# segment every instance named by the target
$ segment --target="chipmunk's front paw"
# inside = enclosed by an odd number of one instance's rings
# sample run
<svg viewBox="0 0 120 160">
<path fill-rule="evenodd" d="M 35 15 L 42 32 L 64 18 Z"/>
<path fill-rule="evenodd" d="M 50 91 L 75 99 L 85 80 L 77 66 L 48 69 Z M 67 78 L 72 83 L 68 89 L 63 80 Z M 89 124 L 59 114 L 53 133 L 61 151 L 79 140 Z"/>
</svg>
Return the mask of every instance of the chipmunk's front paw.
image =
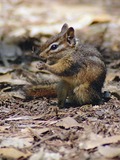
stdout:
<svg viewBox="0 0 120 160">
<path fill-rule="evenodd" d="M 43 62 L 39 62 L 36 67 L 37 67 L 37 69 L 41 70 L 46 69 L 46 64 Z"/>
</svg>

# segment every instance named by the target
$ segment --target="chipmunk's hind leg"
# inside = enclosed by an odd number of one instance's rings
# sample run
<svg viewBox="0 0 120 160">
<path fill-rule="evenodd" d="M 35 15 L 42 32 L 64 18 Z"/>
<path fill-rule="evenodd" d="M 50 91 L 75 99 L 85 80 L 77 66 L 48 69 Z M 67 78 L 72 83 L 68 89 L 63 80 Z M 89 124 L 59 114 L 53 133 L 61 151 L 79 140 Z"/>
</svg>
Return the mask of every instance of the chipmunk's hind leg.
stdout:
<svg viewBox="0 0 120 160">
<path fill-rule="evenodd" d="M 66 104 L 72 106 L 77 107 L 75 106 L 79 106 L 79 103 L 76 96 L 73 92 L 74 91 L 70 91 L 68 95 L 68 97 L 66 101 Z"/>
<path fill-rule="evenodd" d="M 74 92 L 76 96 L 76 98 L 79 104 L 82 105 L 87 104 L 91 104 L 96 105 L 94 104 L 99 104 L 101 100 L 101 93 L 100 92 L 95 90 L 92 86 L 90 86 L 87 84 L 84 84 L 80 85 L 81 86 L 75 88 L 74 91 Z"/>
<path fill-rule="evenodd" d="M 58 84 L 57 89 L 58 103 L 58 107 L 63 108 L 64 108 L 67 96 L 68 96 L 68 93 L 69 87 L 67 83 L 63 81 L 60 81 Z"/>
</svg>

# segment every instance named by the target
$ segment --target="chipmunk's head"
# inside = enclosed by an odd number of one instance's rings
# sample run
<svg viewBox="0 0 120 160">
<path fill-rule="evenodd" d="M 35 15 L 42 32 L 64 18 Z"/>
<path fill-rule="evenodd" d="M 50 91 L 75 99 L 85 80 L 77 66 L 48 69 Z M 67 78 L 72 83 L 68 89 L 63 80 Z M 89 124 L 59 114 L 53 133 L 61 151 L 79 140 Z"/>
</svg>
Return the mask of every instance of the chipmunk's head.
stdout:
<svg viewBox="0 0 120 160">
<path fill-rule="evenodd" d="M 43 59 L 48 60 L 46 61 L 50 64 L 54 63 L 66 55 L 72 53 L 75 48 L 76 44 L 76 40 L 74 32 L 74 29 L 72 27 L 68 27 L 68 25 L 66 24 L 64 24 L 61 29 L 61 32 L 58 34 L 50 38 L 49 38 L 47 42 L 41 46 L 41 50 L 40 57 Z"/>
</svg>

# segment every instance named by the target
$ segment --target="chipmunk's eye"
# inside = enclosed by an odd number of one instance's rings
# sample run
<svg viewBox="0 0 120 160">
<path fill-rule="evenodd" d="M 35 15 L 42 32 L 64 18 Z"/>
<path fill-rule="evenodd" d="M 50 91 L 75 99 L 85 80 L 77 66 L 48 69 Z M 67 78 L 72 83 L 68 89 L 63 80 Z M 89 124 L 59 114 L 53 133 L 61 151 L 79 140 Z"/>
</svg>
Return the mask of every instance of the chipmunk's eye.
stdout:
<svg viewBox="0 0 120 160">
<path fill-rule="evenodd" d="M 53 44 L 50 49 L 53 50 L 57 49 L 58 47 L 58 45 L 57 44 Z"/>
</svg>

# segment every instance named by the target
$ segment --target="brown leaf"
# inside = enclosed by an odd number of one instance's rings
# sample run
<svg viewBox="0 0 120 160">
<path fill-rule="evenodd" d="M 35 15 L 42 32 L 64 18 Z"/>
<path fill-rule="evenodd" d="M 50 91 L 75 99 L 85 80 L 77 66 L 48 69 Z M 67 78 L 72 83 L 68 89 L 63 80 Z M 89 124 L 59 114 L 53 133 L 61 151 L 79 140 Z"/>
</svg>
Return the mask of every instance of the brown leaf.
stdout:
<svg viewBox="0 0 120 160">
<path fill-rule="evenodd" d="M 12 78 L 12 74 L 10 73 L 6 73 L 8 74 L 1 75 L 0 78 L 0 83 L 5 82 L 12 84 L 17 85 L 30 84 L 24 80 L 20 79 L 14 79 Z"/>
<path fill-rule="evenodd" d="M 42 134 L 49 131 L 51 129 L 44 127 L 46 128 L 36 129 L 28 128 L 29 131 L 31 135 L 35 137 L 40 138 L 40 134 Z"/>
<path fill-rule="evenodd" d="M 98 149 L 99 153 L 106 157 L 107 158 L 111 158 L 118 157 L 119 156 L 120 158 L 120 148 L 107 146 L 102 146 L 98 147 Z"/>
<path fill-rule="evenodd" d="M 96 23 L 110 22 L 111 21 L 111 17 L 109 15 L 105 14 L 100 14 L 102 15 L 96 15 L 98 16 L 94 17 L 93 22 Z"/>
<path fill-rule="evenodd" d="M 0 132 L 4 132 L 8 130 L 6 129 L 9 129 L 9 126 L 7 126 L 3 125 L 5 126 L 0 126 Z"/>
<path fill-rule="evenodd" d="M 2 157 L 6 158 L 19 159 L 21 157 L 27 158 L 28 157 L 32 154 L 31 153 L 27 151 L 26 153 L 20 151 L 14 148 L 0 148 L 0 155 L 2 155 Z"/>
<path fill-rule="evenodd" d="M 13 68 L 8 68 L 0 66 L 0 74 L 6 74 L 12 71 L 13 71 Z M 10 74 L 8 74 L 8 75 L 9 75 Z"/>
<path fill-rule="evenodd" d="M 31 143 L 33 140 L 33 138 L 21 138 L 17 137 L 11 138 L 12 137 L 8 138 L 3 138 L 1 142 L 0 147 L 7 147 L 14 146 L 12 147 L 22 148 L 29 147 L 33 144 Z"/>
<path fill-rule="evenodd" d="M 31 156 L 29 160 L 60 160 L 61 158 L 61 157 L 60 153 L 58 153 L 50 152 L 44 149 L 45 148 L 40 148 L 40 151 L 35 153 Z"/>
<path fill-rule="evenodd" d="M 81 126 L 79 124 L 74 118 L 70 117 L 66 117 L 57 122 L 56 126 L 61 126 L 65 128 L 66 129 L 73 127 L 76 127 Z"/>
<path fill-rule="evenodd" d="M 98 135 L 93 135 L 95 136 L 90 139 L 92 140 L 89 140 L 82 142 L 79 144 L 80 148 L 85 149 L 90 149 L 101 146 L 101 145 L 113 143 L 118 143 L 116 142 L 120 141 L 120 135 L 117 135 L 109 137 L 104 137 L 106 138 L 101 137 Z"/>
</svg>

